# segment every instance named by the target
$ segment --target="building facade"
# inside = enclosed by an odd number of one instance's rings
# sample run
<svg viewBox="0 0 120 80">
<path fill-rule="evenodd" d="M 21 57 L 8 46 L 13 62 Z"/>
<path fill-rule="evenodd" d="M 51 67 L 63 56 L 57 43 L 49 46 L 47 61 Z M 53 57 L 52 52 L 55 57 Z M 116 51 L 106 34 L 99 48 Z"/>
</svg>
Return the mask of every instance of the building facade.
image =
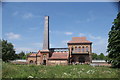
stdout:
<svg viewBox="0 0 120 80">
<path fill-rule="evenodd" d="M 46 65 L 60 65 L 75 64 L 88 64 L 92 62 L 91 54 L 92 52 L 92 42 L 89 41 L 85 38 L 87 37 L 73 37 L 72 40 L 67 43 L 68 44 L 68 48 L 49 48 L 49 16 L 45 16 L 44 32 L 44 36 L 43 49 L 38 51 L 37 53 L 33 53 L 28 56 L 27 58 L 28 64 Z"/>
<path fill-rule="evenodd" d="M 68 63 L 84 63 L 89 64 L 92 60 L 91 56 L 92 50 L 91 44 L 92 46 L 92 44 L 93 43 L 87 40 L 86 41 L 86 37 L 73 37 L 71 41 L 68 42 L 69 54 L 70 62 Z"/>
</svg>

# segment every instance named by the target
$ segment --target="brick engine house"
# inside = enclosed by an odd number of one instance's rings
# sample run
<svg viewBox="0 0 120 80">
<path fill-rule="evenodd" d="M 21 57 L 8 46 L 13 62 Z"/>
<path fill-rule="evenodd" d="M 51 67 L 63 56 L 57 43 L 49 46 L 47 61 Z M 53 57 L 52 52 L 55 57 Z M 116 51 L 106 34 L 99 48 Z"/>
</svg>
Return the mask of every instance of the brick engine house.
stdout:
<svg viewBox="0 0 120 80">
<path fill-rule="evenodd" d="M 28 64 L 44 65 L 61 65 L 76 64 L 88 64 L 92 62 L 91 54 L 92 52 L 92 42 L 88 41 L 86 38 L 87 37 L 73 37 L 72 40 L 67 43 L 68 47 L 69 48 L 49 48 L 49 16 L 45 16 L 44 31 L 44 36 L 43 49 L 38 51 L 37 53 L 33 53 L 28 56 L 27 59 Z"/>
</svg>

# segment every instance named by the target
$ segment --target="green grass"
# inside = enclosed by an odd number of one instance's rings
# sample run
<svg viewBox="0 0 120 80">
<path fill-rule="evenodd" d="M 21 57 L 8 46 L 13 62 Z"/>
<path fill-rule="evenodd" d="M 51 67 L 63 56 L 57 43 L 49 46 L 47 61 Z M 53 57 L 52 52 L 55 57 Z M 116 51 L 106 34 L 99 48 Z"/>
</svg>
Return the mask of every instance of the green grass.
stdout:
<svg viewBox="0 0 120 80">
<path fill-rule="evenodd" d="M 120 73 L 120 69 L 116 69 L 107 67 L 93 67 L 89 65 L 71 65 L 67 66 L 69 65 L 63 66 L 58 65 L 54 66 L 48 66 L 38 65 L 40 66 L 32 65 L 15 65 L 8 63 L 3 63 L 2 66 L 3 70 L 2 68 L 2 77 L 5 78 L 30 78 L 28 77 L 35 78 L 119 78 L 119 76 L 118 76 Z"/>
</svg>

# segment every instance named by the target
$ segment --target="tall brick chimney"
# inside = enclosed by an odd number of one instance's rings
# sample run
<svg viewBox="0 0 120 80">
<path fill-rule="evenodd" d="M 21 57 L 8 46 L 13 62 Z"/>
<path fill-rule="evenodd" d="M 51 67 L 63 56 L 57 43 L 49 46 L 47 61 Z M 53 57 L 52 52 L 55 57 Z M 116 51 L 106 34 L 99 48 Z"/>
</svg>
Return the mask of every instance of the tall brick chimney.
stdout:
<svg viewBox="0 0 120 80">
<path fill-rule="evenodd" d="M 49 16 L 45 16 L 44 20 L 45 18 L 44 27 L 44 37 L 43 46 L 43 50 L 49 50 Z"/>
</svg>

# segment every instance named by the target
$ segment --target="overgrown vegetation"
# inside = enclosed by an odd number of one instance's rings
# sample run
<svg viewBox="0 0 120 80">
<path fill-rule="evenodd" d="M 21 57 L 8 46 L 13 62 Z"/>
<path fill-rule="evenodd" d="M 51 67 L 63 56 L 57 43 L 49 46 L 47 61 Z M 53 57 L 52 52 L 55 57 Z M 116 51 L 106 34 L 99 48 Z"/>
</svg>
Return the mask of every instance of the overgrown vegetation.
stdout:
<svg viewBox="0 0 120 80">
<path fill-rule="evenodd" d="M 3 68 L 2 77 L 5 78 L 119 78 L 120 70 L 118 69 L 111 68 L 107 67 L 95 67 L 88 65 L 71 65 L 67 66 L 69 65 L 63 66 L 59 65 L 55 66 L 48 66 L 38 65 L 40 66 L 32 65 L 15 65 L 8 63 L 3 63 Z"/>
</svg>

